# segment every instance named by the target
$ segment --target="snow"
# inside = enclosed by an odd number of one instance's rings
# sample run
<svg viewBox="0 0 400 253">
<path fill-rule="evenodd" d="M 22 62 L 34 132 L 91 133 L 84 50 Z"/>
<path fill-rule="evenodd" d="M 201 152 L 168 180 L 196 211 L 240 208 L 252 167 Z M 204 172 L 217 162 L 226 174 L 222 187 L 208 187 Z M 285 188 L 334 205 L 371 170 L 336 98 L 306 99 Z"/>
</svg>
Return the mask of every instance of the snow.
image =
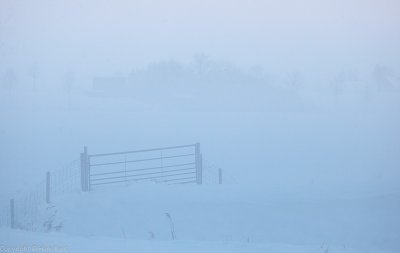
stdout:
<svg viewBox="0 0 400 253">
<path fill-rule="evenodd" d="M 290 192 L 267 187 L 257 188 L 245 187 L 241 185 L 180 185 L 170 186 L 158 184 L 139 184 L 100 187 L 90 192 L 79 192 L 57 196 L 50 205 L 42 207 L 41 217 L 36 225 L 37 233 L 2 230 L 2 245 L 30 244 L 35 243 L 65 245 L 71 246 L 71 252 L 98 252 L 130 249 L 139 252 L 270 252 L 323 252 L 329 247 L 329 252 L 389 252 L 399 250 L 399 233 L 400 221 L 398 214 L 400 207 L 400 194 L 374 195 L 368 192 L 361 193 L 353 191 L 331 193 L 318 189 L 292 188 Z M 172 243 L 170 224 L 167 214 L 172 218 L 177 240 Z"/>
<path fill-rule="evenodd" d="M 392 251 L 378 250 L 358 250 L 345 247 L 335 247 L 324 245 L 292 245 L 272 243 L 219 242 L 191 241 L 142 240 L 105 237 L 83 236 L 75 236 L 63 234 L 49 233 L 35 233 L 16 230 L 0 229 L 0 235 L 1 241 L 0 248 L 0 252 L 72 252 L 76 253 L 83 252 L 108 252 L 136 252 L 147 253 L 145 252 L 158 253 L 173 252 L 173 253 L 204 252 L 211 253 L 216 252 L 220 253 L 229 252 L 245 252 L 264 253 L 268 252 L 281 253 L 314 253 L 339 252 L 354 253 L 388 253 Z"/>
</svg>

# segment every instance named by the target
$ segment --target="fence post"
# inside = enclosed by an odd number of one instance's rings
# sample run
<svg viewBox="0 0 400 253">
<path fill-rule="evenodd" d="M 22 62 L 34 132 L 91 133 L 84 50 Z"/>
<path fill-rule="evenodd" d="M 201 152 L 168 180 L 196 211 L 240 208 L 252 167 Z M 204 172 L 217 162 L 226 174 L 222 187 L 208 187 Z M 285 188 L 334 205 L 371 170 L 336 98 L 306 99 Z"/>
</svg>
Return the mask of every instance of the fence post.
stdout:
<svg viewBox="0 0 400 253">
<path fill-rule="evenodd" d="M 202 156 L 200 152 L 200 143 L 196 143 L 195 146 L 195 158 L 196 176 L 196 183 L 198 184 L 202 184 Z"/>
<path fill-rule="evenodd" d="M 218 169 L 219 173 L 219 184 L 222 184 L 222 169 L 220 168 Z"/>
<path fill-rule="evenodd" d="M 85 178 L 84 180 L 85 174 L 85 164 L 84 159 L 85 161 L 84 154 L 85 153 L 80 153 L 80 157 L 81 165 L 80 164 L 81 170 L 81 190 L 84 191 L 85 191 Z"/>
<path fill-rule="evenodd" d="M 199 184 L 202 184 L 202 177 L 203 173 L 201 172 L 203 172 L 202 167 L 203 169 L 202 164 L 202 160 L 203 162 L 202 155 L 201 153 L 199 156 Z"/>
<path fill-rule="evenodd" d="M 10 199 L 10 224 L 11 228 L 15 228 L 15 214 L 14 199 Z"/>
<path fill-rule="evenodd" d="M 85 162 L 86 160 L 85 168 L 86 166 L 86 180 L 87 188 L 86 186 L 87 191 L 90 191 L 91 190 L 90 173 L 90 159 L 88 154 L 88 150 L 86 146 L 84 147 L 84 151 L 86 159 Z"/>
<path fill-rule="evenodd" d="M 46 175 L 46 203 L 49 204 L 50 204 L 50 172 L 47 172 Z"/>
<path fill-rule="evenodd" d="M 88 155 L 87 148 L 88 147 L 84 146 L 84 152 L 80 154 L 81 166 L 81 187 L 82 191 L 87 191 L 89 190 L 89 186 L 88 181 L 89 180 L 88 173 Z"/>
</svg>

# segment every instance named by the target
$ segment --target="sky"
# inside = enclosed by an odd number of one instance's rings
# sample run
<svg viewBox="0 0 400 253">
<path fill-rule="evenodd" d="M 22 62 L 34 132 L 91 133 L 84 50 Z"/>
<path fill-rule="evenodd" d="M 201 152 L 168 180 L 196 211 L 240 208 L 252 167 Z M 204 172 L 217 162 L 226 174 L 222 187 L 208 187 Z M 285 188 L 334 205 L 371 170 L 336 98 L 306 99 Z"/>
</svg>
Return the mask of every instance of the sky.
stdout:
<svg viewBox="0 0 400 253">
<path fill-rule="evenodd" d="M 0 75 L 4 76 L 10 68 L 16 72 L 20 87 L 29 87 L 33 69 L 39 69 L 38 90 L 1 91 L 0 159 L 3 163 L 0 185 L 12 192 L 37 175 L 43 175 L 46 170 L 60 167 L 76 157 L 85 145 L 98 152 L 184 144 L 200 141 L 213 162 L 232 170 L 232 174 L 246 182 L 255 182 L 260 179 L 255 172 L 263 172 L 270 182 L 310 182 L 321 181 L 321 185 L 331 182 L 392 182 L 399 174 L 398 141 L 399 113 L 398 92 L 376 93 L 371 87 L 371 73 L 377 64 L 394 70 L 391 82 L 399 88 L 400 46 L 400 3 L 395 0 L 341 0 L 221 1 L 160 1 L 100 1 L 0 0 Z M 245 71 L 260 67 L 266 75 L 284 76 L 293 71 L 301 72 L 310 88 L 304 92 L 255 86 L 247 90 L 243 87 L 237 91 L 221 84 L 218 93 L 208 85 L 200 91 L 195 89 L 183 92 L 172 89 L 173 97 L 184 112 L 168 112 L 171 97 L 160 99 L 151 93 L 132 92 L 131 97 L 113 97 L 108 94 L 98 94 L 93 90 L 92 79 L 96 76 L 128 75 L 134 69 L 142 69 L 152 62 L 175 60 L 190 66 L 195 54 L 204 54 L 217 61 L 226 61 Z M 338 103 L 332 92 L 322 93 L 318 86 L 329 86 L 332 79 L 339 71 L 360 70 L 362 77 L 356 82 L 358 93 L 347 93 Z M 73 94 L 58 93 L 67 71 L 73 71 L 77 77 Z M 198 112 L 197 106 L 186 108 L 188 101 L 207 108 Z M 152 108 L 150 113 L 143 111 L 143 107 Z M 54 86 L 58 92 L 49 92 Z"/>
<path fill-rule="evenodd" d="M 231 61 L 240 66 L 247 67 L 260 65 L 269 70 L 278 71 L 283 69 L 317 70 L 321 71 L 333 68 L 370 67 L 376 64 L 385 64 L 398 67 L 400 36 L 399 30 L 400 18 L 398 14 L 400 7 L 399 1 L 393 0 L 318 1 L 314 0 L 252 1 L 175 1 L 50 1 L 46 0 L 30 1 L 18 1 L 2 0 L 0 14 L 1 61 L 0 66 L 17 68 L 21 66 L 42 65 L 66 69 L 83 68 L 95 73 L 107 71 L 111 73 L 118 71 L 129 71 L 131 68 L 162 59 L 176 59 L 187 63 L 195 53 L 203 53 L 215 58 Z"/>
</svg>

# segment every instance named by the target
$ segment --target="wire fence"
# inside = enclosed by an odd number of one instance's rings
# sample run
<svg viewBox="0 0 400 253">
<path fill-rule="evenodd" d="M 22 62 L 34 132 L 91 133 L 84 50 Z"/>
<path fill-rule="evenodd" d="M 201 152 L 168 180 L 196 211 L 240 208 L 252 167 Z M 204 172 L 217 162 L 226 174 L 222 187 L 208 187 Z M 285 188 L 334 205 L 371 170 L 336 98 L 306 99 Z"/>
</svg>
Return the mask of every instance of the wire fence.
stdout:
<svg viewBox="0 0 400 253">
<path fill-rule="evenodd" d="M 203 158 L 203 183 L 208 185 L 223 184 L 237 184 L 238 180 L 230 173 L 226 170 L 222 170 L 222 168 L 218 166 L 214 163 L 208 160 Z"/>
<path fill-rule="evenodd" d="M 47 208 L 50 203 L 50 199 L 56 198 L 66 193 L 79 192 L 80 190 L 80 163 L 78 159 L 72 161 L 62 168 L 61 169 L 49 172 L 49 178 L 47 179 L 44 174 L 44 179 L 36 185 L 25 191 L 16 195 L 10 202 L 0 206 L 0 227 L 9 227 L 22 229 L 32 231 L 40 230 L 43 226 L 40 213 Z"/>
<path fill-rule="evenodd" d="M 0 207 L 0 227 L 10 227 L 10 207 L 5 205 Z"/>
<path fill-rule="evenodd" d="M 22 228 L 28 230 L 35 230 L 35 223 L 36 225 L 40 205 L 45 202 L 45 182 L 41 181 L 29 191 L 18 194 L 14 199 L 14 222 L 13 226 L 18 228 Z"/>
<path fill-rule="evenodd" d="M 72 161 L 63 168 L 54 173 L 51 174 L 50 184 L 50 188 L 52 192 L 55 196 L 62 194 L 80 191 L 80 161 L 81 160 L 77 159 Z"/>
<path fill-rule="evenodd" d="M 43 176 L 43 180 L 28 190 L 18 194 L 8 203 L 0 204 L 0 227 L 6 227 L 17 228 L 32 231 L 37 231 L 42 229 L 46 224 L 45 218 L 42 214 L 54 207 L 51 203 L 55 199 L 65 194 L 72 193 L 76 193 L 84 191 L 83 182 L 85 181 L 82 172 L 82 156 L 70 162 L 60 169 L 49 172 Z M 200 180 L 196 179 L 201 184 L 213 185 L 214 184 L 236 184 L 238 181 L 226 171 L 222 174 L 221 168 L 208 160 L 203 159 L 201 173 L 195 176 L 200 176 Z M 166 157 L 162 153 L 161 166 L 161 172 L 156 173 L 165 173 L 164 168 L 168 169 L 170 165 L 164 164 L 166 159 L 170 157 L 179 157 L 170 155 Z M 160 162 L 154 158 L 143 158 L 139 161 L 155 160 Z"/>
</svg>

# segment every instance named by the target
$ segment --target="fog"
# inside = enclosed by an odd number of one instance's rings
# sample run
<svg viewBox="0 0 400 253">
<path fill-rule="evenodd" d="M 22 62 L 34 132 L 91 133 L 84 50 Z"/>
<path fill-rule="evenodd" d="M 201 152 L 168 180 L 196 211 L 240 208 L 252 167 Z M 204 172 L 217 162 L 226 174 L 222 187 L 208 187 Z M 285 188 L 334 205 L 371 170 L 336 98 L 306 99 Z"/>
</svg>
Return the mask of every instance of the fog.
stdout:
<svg viewBox="0 0 400 253">
<path fill-rule="evenodd" d="M 0 5 L 0 199 L 7 202 L 10 196 L 30 187 L 43 179 L 46 171 L 61 168 L 78 157 L 86 145 L 92 154 L 176 145 L 200 142 L 205 161 L 223 169 L 239 189 L 254 188 L 276 189 L 289 195 L 296 193 L 340 195 L 350 193 L 379 195 L 399 193 L 400 143 L 400 32 L 400 3 L 394 0 L 317 1 L 311 0 L 257 1 L 158 1 L 47 1 L 1 0 Z"/>
</svg>

